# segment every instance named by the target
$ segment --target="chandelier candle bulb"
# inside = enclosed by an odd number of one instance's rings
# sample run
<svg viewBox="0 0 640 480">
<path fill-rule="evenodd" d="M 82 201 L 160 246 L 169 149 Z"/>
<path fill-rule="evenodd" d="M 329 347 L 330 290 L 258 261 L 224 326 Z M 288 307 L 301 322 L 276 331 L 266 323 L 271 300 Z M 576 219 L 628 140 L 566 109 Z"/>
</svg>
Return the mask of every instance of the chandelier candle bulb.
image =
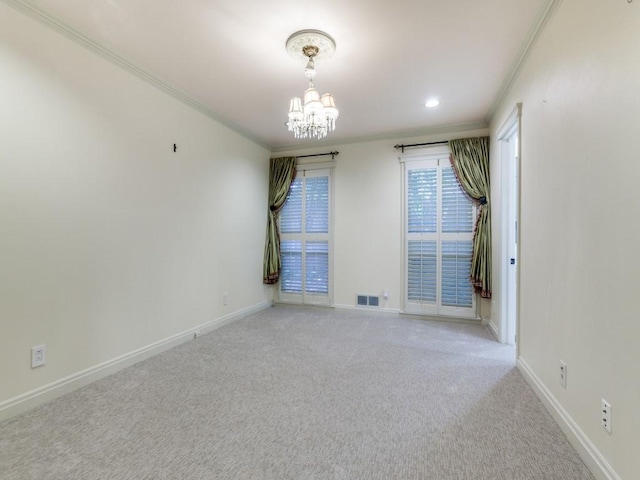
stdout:
<svg viewBox="0 0 640 480">
<path fill-rule="evenodd" d="M 335 41 L 326 33 L 315 30 L 302 30 L 290 36 L 286 43 L 287 50 L 293 58 L 306 58 L 305 77 L 309 80 L 309 85 L 302 98 L 294 97 L 290 101 L 287 126 L 289 131 L 294 133 L 295 138 L 314 138 L 321 139 L 335 129 L 335 122 L 339 115 L 333 96 L 327 92 L 320 96 L 312 83 L 316 73 L 314 59 L 330 57 L 335 50 Z"/>
</svg>

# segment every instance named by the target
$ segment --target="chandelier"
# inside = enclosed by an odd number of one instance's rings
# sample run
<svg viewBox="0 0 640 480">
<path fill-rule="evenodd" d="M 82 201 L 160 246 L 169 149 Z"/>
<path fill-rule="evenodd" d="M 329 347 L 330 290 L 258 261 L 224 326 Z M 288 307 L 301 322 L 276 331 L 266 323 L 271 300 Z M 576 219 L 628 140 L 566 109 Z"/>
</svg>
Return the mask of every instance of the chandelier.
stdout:
<svg viewBox="0 0 640 480">
<path fill-rule="evenodd" d="M 294 133 L 295 138 L 314 138 L 321 139 L 335 129 L 335 123 L 339 113 L 333 97 L 330 93 L 325 93 L 321 97 L 314 87 L 313 80 L 315 76 L 315 60 L 328 58 L 335 52 L 335 42 L 330 36 L 323 32 L 315 30 L 302 30 L 291 35 L 286 43 L 287 50 L 294 59 L 302 59 L 306 60 L 305 75 L 309 83 L 302 98 L 294 97 L 290 101 L 287 125 L 289 131 Z"/>
</svg>

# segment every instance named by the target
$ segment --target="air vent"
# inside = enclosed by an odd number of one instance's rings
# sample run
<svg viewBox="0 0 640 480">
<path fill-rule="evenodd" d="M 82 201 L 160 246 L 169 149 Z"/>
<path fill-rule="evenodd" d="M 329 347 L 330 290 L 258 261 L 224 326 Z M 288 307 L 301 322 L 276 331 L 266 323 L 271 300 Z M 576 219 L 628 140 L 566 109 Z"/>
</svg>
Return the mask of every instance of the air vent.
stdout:
<svg viewBox="0 0 640 480">
<path fill-rule="evenodd" d="M 380 297 L 377 295 L 357 294 L 356 299 L 356 305 L 360 306 L 379 307 L 379 301 Z"/>
</svg>

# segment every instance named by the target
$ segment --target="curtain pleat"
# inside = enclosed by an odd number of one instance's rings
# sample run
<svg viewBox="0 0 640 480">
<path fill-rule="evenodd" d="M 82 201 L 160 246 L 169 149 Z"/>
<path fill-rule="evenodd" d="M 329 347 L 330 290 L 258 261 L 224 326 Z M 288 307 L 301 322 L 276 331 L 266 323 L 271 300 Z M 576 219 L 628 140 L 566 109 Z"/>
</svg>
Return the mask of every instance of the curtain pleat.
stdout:
<svg viewBox="0 0 640 480">
<path fill-rule="evenodd" d="M 274 284 L 278 282 L 281 271 L 280 240 L 280 236 L 278 226 L 278 220 L 279 214 L 285 203 L 289 190 L 291 184 L 295 176 L 296 157 L 270 158 L 269 181 L 269 188 L 268 215 L 264 254 L 263 271 L 263 283 L 268 284 Z"/>
<path fill-rule="evenodd" d="M 448 141 L 451 151 L 451 162 L 458 181 L 467 194 L 473 199 L 478 207 L 478 211 L 473 240 L 473 251 L 471 269 L 471 279 L 476 292 L 484 298 L 491 298 L 491 236 L 489 150 L 489 137 L 479 137 L 475 138 L 461 139 Z"/>
</svg>

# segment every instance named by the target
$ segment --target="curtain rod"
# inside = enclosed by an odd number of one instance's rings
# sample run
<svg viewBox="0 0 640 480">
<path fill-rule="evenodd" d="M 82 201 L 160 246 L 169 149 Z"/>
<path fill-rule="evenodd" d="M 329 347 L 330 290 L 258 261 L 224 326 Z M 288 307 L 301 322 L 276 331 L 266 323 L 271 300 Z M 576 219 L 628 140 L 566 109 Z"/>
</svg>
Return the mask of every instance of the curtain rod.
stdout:
<svg viewBox="0 0 640 480">
<path fill-rule="evenodd" d="M 405 148 L 421 146 L 440 145 L 444 145 L 449 143 L 446 141 L 440 141 L 438 142 L 430 142 L 426 143 L 408 144 L 406 145 L 402 144 L 398 144 L 393 147 L 397 149 L 401 148 L 403 154 Z"/>
<path fill-rule="evenodd" d="M 332 155 L 332 160 L 340 153 L 337 151 L 331 151 L 331 152 L 315 154 L 303 155 L 296 156 L 296 158 L 314 157 L 319 156 L 323 156 Z"/>
</svg>

